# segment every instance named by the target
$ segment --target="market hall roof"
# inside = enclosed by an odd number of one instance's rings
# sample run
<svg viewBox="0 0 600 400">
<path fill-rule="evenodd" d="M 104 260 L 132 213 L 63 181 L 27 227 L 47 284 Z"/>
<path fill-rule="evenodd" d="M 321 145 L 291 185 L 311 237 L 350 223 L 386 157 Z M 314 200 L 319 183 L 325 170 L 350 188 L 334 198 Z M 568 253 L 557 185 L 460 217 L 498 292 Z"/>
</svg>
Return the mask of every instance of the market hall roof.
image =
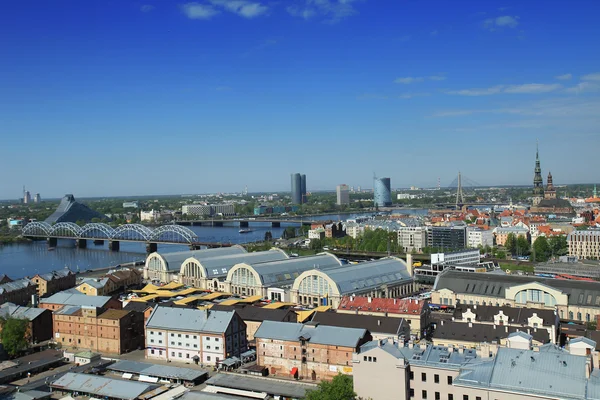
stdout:
<svg viewBox="0 0 600 400">
<path fill-rule="evenodd" d="M 179 272 L 181 268 L 181 264 L 188 258 L 194 258 L 200 261 L 204 261 L 211 258 L 234 255 L 237 254 L 245 254 L 246 250 L 241 246 L 236 245 L 229 247 L 223 247 L 211 249 L 194 250 L 175 252 L 154 252 L 149 255 L 146 260 L 145 267 L 154 270 L 175 272 Z M 160 260 L 161 266 L 160 268 L 152 268 L 152 261 L 157 259 Z"/>
</svg>

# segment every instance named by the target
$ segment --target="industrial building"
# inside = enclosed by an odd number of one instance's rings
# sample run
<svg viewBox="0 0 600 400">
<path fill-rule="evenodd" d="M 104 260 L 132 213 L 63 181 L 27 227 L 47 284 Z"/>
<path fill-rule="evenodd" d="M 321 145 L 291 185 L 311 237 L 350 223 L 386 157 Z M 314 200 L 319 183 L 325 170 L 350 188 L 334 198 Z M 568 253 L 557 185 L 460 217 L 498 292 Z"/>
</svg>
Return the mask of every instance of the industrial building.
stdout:
<svg viewBox="0 0 600 400">
<path fill-rule="evenodd" d="M 374 178 L 374 202 L 375 206 L 380 207 L 387 207 L 392 205 L 391 194 L 391 182 L 390 178 Z"/>
<path fill-rule="evenodd" d="M 37 285 L 38 297 L 49 296 L 61 291 L 69 289 L 74 287 L 76 283 L 76 274 L 72 271 L 66 268 L 64 269 L 43 274 L 37 274 L 30 279 Z"/>
<path fill-rule="evenodd" d="M 179 281 L 186 285 L 204 289 L 218 290 L 222 290 L 222 282 L 225 278 L 230 268 L 237 264 L 242 263 L 257 264 L 265 262 L 285 260 L 290 257 L 282 250 L 275 248 L 267 251 L 234 254 L 212 258 L 197 258 L 193 256 L 186 259 L 182 262 L 179 277 Z"/>
<path fill-rule="evenodd" d="M 315 256 L 290 258 L 285 260 L 257 263 L 240 263 L 230 269 L 224 283 L 224 291 L 239 295 L 256 295 L 276 301 L 290 301 L 289 291 L 296 278 L 306 271 L 313 269 L 326 270 L 341 266 L 342 262 L 332 254 L 322 253 Z"/>
<path fill-rule="evenodd" d="M 95 307 L 107 309 L 122 309 L 122 303 L 117 299 L 107 296 L 88 296 L 84 294 L 67 292 L 63 291 L 55 294 L 49 297 L 40 299 L 39 307 L 49 309 L 53 311 L 58 310 L 65 306 L 78 306 Z"/>
<path fill-rule="evenodd" d="M 90 397 L 97 397 L 116 400 L 131 400 L 142 399 L 144 394 L 148 399 L 155 396 L 149 392 L 151 392 L 160 386 L 136 381 L 126 381 L 117 379 L 113 379 L 95 375 L 68 372 L 50 384 L 52 391 L 67 394 L 73 394 L 86 395 Z"/>
<path fill-rule="evenodd" d="M 49 310 L 41 308 L 19 306 L 8 302 L 0 305 L 0 319 L 14 318 L 23 319 L 28 321 L 28 334 L 29 345 L 37 344 L 52 339 L 52 312 Z"/>
<path fill-rule="evenodd" d="M 412 276 L 412 269 L 401 259 L 394 257 L 388 257 L 374 261 L 355 264 L 347 264 L 334 268 L 329 268 L 325 270 L 318 268 L 314 268 L 304 272 L 295 279 L 291 291 L 291 301 L 299 304 L 312 306 L 327 305 L 337 308 L 344 296 L 354 295 L 362 295 L 374 298 L 387 297 L 391 298 L 408 296 L 414 292 L 414 282 Z"/>
<path fill-rule="evenodd" d="M 147 256 L 144 268 L 144 279 L 149 279 L 167 283 L 177 279 L 181 270 L 182 263 L 186 260 L 192 258 L 199 260 L 203 260 L 223 256 L 227 256 L 237 254 L 247 254 L 246 250 L 241 246 L 235 245 L 236 246 L 209 249 L 164 253 L 154 252 Z"/>
<path fill-rule="evenodd" d="M 0 304 L 9 302 L 18 305 L 25 306 L 35 301 L 34 297 L 37 295 L 37 285 L 28 279 L 20 279 L 13 281 L 5 275 L 8 280 L 7 282 L 0 284 Z"/>
</svg>

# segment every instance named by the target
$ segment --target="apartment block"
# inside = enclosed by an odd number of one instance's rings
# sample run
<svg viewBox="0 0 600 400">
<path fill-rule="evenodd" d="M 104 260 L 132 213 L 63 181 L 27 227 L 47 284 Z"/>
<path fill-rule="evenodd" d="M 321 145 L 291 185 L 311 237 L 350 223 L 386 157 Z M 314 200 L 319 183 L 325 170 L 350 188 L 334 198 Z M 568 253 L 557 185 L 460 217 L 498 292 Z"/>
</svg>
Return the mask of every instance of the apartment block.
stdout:
<svg viewBox="0 0 600 400">
<path fill-rule="evenodd" d="M 346 328 L 313 324 L 288 323 L 284 322 L 264 321 L 255 334 L 257 358 L 257 364 L 268 368 L 270 375 L 305 379 L 314 381 L 331 379 L 339 373 L 352 375 L 352 354 L 357 351 L 361 345 L 371 340 L 371 334 L 366 329 Z"/>
<path fill-rule="evenodd" d="M 600 230 L 589 231 L 573 231 L 567 236 L 567 240 L 569 251 L 569 255 L 582 259 L 600 259 Z"/>
<path fill-rule="evenodd" d="M 489 229 L 484 229 L 473 227 L 469 227 L 467 230 L 467 248 L 476 248 L 488 246 L 491 247 L 494 245 L 494 238 L 493 231 Z"/>
<path fill-rule="evenodd" d="M 422 252 L 423 248 L 427 246 L 427 231 L 426 227 L 420 226 L 409 226 L 405 227 L 400 227 L 398 230 L 398 245 L 402 247 L 404 252 L 408 253 L 415 252 Z"/>
<path fill-rule="evenodd" d="M 234 356 L 239 358 L 241 354 L 247 350 L 246 325 L 239 315 L 234 311 L 218 311 L 180 308 L 162 307 L 158 306 L 152 312 L 146 324 L 146 358 L 166 361 L 185 362 L 206 365 L 216 365 L 221 361 Z"/>
<path fill-rule="evenodd" d="M 53 321 L 54 340 L 65 348 L 86 349 L 97 352 L 113 354 L 121 354 L 144 347 L 144 319 L 143 314 L 137 312 L 124 310 L 107 310 L 102 308 L 86 306 L 66 306 L 54 312 Z"/>
</svg>

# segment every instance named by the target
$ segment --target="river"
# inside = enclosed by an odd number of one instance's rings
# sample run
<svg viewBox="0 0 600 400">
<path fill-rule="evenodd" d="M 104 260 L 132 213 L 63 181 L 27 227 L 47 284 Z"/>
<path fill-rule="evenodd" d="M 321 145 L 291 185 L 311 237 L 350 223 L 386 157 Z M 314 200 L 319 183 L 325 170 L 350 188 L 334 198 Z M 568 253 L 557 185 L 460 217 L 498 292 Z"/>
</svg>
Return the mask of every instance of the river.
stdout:
<svg viewBox="0 0 600 400">
<path fill-rule="evenodd" d="M 6 274 L 14 279 L 52 271 L 68 267 L 75 271 L 81 271 L 106 267 L 128 262 L 143 260 L 146 256 L 144 243 L 121 242 L 119 252 L 109 251 L 107 242 L 102 245 L 94 245 L 92 240 L 88 240 L 88 247 L 84 249 L 76 248 L 74 240 L 59 240 L 55 250 L 49 251 L 45 241 L 34 242 L 30 244 L 15 244 L 0 246 L 0 274 Z M 271 231 L 273 238 L 279 238 L 287 226 L 298 226 L 293 224 L 283 224 L 278 228 L 273 228 L 270 223 L 251 223 L 249 228 L 251 232 L 240 234 L 238 226 L 211 227 L 205 226 L 197 226 L 187 227 L 196 233 L 201 241 L 210 242 L 233 243 L 244 243 L 264 240 L 265 232 Z M 333 214 L 310 217 L 311 220 L 345 220 L 373 214 L 359 213 L 355 214 Z M 157 248 L 159 252 L 168 252 L 188 250 L 186 245 L 161 245 Z M 421 215 L 426 214 L 428 210 L 412 209 L 405 209 L 393 212 L 402 214 Z"/>
</svg>

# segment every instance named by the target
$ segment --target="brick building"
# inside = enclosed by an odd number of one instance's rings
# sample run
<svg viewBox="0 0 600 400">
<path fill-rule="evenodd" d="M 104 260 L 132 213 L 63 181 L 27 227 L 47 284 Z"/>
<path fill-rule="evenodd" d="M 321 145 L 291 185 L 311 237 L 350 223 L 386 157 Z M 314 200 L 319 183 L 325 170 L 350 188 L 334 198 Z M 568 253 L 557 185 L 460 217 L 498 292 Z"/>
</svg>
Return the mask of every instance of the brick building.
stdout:
<svg viewBox="0 0 600 400">
<path fill-rule="evenodd" d="M 40 297 L 49 296 L 61 291 L 72 288 L 76 285 L 76 274 L 72 271 L 68 269 L 62 269 L 64 270 L 54 271 L 43 274 L 38 274 L 32 277 L 31 281 L 37 284 L 37 292 Z"/>
<path fill-rule="evenodd" d="M 26 306 L 32 302 L 32 296 L 37 294 L 37 285 L 28 279 L 20 279 L 18 280 L 12 281 L 0 284 L 0 304 L 9 302 L 17 305 Z"/>
<path fill-rule="evenodd" d="M 52 338 L 52 312 L 45 309 L 29 307 L 18 306 L 12 303 L 5 303 L 0 306 L 0 318 L 6 319 L 11 318 L 26 319 L 29 323 L 27 337 L 30 344 L 37 344 Z"/>
<path fill-rule="evenodd" d="M 264 321 L 255 334 L 257 358 L 257 364 L 268 368 L 271 375 L 285 376 L 313 380 L 331 379 L 339 373 L 352 375 L 352 355 L 359 350 L 361 345 L 371 340 L 371 334 L 365 329 L 346 328 L 318 325 L 306 325 L 295 323 Z"/>
<path fill-rule="evenodd" d="M 104 353 L 121 354 L 144 347 L 144 320 L 143 315 L 137 312 L 124 310 L 105 309 L 96 307 L 82 306 L 67 306 L 54 312 L 53 320 L 54 340 L 66 348 L 86 349 Z"/>
</svg>

